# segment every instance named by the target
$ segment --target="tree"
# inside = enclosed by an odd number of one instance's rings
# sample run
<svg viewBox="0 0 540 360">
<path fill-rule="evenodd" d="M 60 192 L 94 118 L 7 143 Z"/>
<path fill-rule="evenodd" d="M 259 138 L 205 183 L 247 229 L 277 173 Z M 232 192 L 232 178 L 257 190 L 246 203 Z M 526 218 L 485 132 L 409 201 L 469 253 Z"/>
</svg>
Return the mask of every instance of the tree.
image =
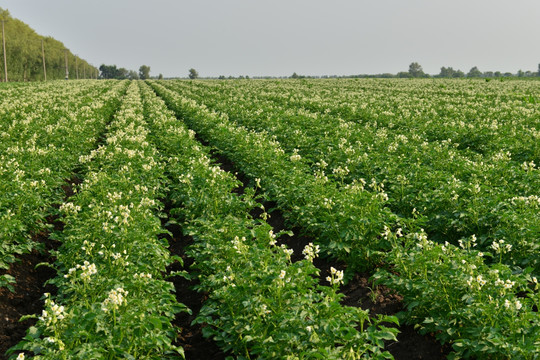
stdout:
<svg viewBox="0 0 540 360">
<path fill-rule="evenodd" d="M 424 77 L 425 75 L 421 66 L 416 62 L 414 62 L 410 64 L 409 68 L 409 72 L 410 76 L 415 78 L 420 77 Z"/>
<path fill-rule="evenodd" d="M 454 77 L 455 71 L 452 67 L 447 67 L 449 68 L 443 67 L 441 67 L 441 71 L 440 72 L 439 77 L 447 78 L 451 78 Z"/>
<path fill-rule="evenodd" d="M 142 80 L 149 79 L 150 75 L 150 66 L 145 65 L 141 65 L 139 69 L 139 78 Z"/>
<path fill-rule="evenodd" d="M 403 72 L 399 72 L 397 75 L 398 78 L 411 78 L 411 74 L 408 72 L 407 72 L 401 71 Z"/>
<path fill-rule="evenodd" d="M 197 79 L 199 76 L 198 72 L 193 68 L 189 69 L 189 78 L 192 79 Z"/>
<path fill-rule="evenodd" d="M 139 79 L 139 75 L 136 71 L 132 70 L 131 69 L 128 73 L 128 78 L 132 80 L 137 80 Z"/>
<path fill-rule="evenodd" d="M 468 72 L 467 77 L 473 78 L 476 77 L 480 77 L 482 76 L 482 72 L 477 68 L 479 67 L 474 66 L 474 67 L 470 69 L 469 74 Z"/>
<path fill-rule="evenodd" d="M 116 78 L 118 71 L 116 65 L 107 65 L 103 64 L 99 67 L 100 73 L 100 78 L 105 79 L 112 79 Z"/>
<path fill-rule="evenodd" d="M 119 68 L 118 69 L 116 65 L 107 65 L 103 64 L 99 67 L 100 73 L 101 71 L 100 78 L 105 79 L 126 79 L 130 78 L 130 71 L 124 68 Z"/>
<path fill-rule="evenodd" d="M 296 79 L 299 77 L 297 73 L 296 72 L 292 72 L 294 73 L 291 75 L 291 78 Z"/>
<path fill-rule="evenodd" d="M 453 75 L 454 78 L 461 78 L 465 77 L 465 73 L 461 70 L 456 70 L 454 74 Z"/>
<path fill-rule="evenodd" d="M 540 78 L 540 62 L 538 65 L 538 69 L 537 76 L 539 76 Z"/>
<path fill-rule="evenodd" d="M 158 80 L 163 80 L 163 75 L 160 73 L 158 77 Z"/>
<path fill-rule="evenodd" d="M 129 77 L 129 71 L 125 68 L 119 68 L 117 72 L 117 79 L 128 79 Z"/>
</svg>

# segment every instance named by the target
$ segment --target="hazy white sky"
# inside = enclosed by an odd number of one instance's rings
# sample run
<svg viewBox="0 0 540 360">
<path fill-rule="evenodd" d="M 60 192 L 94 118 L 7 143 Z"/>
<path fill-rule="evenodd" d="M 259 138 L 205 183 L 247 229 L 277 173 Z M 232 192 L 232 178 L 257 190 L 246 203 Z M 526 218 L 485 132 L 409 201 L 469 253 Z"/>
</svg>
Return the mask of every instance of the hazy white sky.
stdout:
<svg viewBox="0 0 540 360">
<path fill-rule="evenodd" d="M 477 65 L 481 71 L 515 72 L 519 69 L 537 71 L 540 57 L 540 0 L 291 0 L 148 0 L 0 0 L 0 7 L 8 9 L 13 16 L 27 23 L 41 35 L 50 35 L 61 41 L 76 54 L 97 66 L 106 63 L 136 71 L 142 63 L 151 66 L 151 75 L 186 76 L 190 67 L 197 69 L 201 76 L 256 75 L 287 76 L 295 72 L 308 75 L 377 73 L 407 71 L 411 61 L 419 62 L 427 73 L 438 74 L 442 65 L 466 71 Z"/>
</svg>

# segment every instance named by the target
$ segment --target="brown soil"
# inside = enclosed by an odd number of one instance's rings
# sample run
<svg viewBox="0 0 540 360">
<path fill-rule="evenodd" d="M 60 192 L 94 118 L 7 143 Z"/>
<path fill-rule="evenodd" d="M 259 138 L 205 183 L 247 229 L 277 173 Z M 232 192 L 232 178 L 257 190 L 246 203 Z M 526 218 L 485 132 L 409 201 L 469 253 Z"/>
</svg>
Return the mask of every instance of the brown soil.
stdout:
<svg viewBox="0 0 540 360">
<path fill-rule="evenodd" d="M 226 354 L 222 352 L 212 339 L 203 337 L 202 330 L 205 325 L 197 324 L 191 324 L 199 312 L 204 302 L 207 298 L 207 294 L 194 291 L 193 287 L 199 283 L 197 277 L 189 280 L 177 275 L 173 280 L 175 287 L 177 301 L 184 304 L 191 310 L 191 314 L 184 312 L 177 315 L 173 323 L 179 330 L 176 345 L 184 347 L 186 359 L 200 360 L 211 359 L 220 360 L 226 358 Z M 184 236 L 180 226 L 176 225 L 169 225 L 165 227 L 172 233 L 172 237 L 167 236 L 169 243 L 169 250 L 172 255 L 180 256 L 184 262 L 183 266 L 177 262 L 169 266 L 168 271 L 180 271 L 189 269 L 194 260 L 185 255 L 185 248 L 194 241 L 189 237 Z"/>
<path fill-rule="evenodd" d="M 51 285 L 45 285 L 46 281 L 56 276 L 56 271 L 48 266 L 40 266 L 36 268 L 36 264 L 45 263 L 53 264 L 55 259 L 50 256 L 50 251 L 58 248 L 60 243 L 49 238 L 50 231 L 46 230 L 33 236 L 33 240 L 37 245 L 31 253 L 17 256 L 17 262 L 12 265 L 9 270 L 1 270 L 0 275 L 7 274 L 15 277 L 14 293 L 6 288 L 0 288 L 0 360 L 7 359 L 6 351 L 20 342 L 25 335 L 28 328 L 36 323 L 36 319 L 30 319 L 20 322 L 20 318 L 25 315 L 40 314 L 45 302 L 41 298 L 45 292 L 56 294 L 56 288 Z M 73 188 L 75 184 L 80 184 L 81 180 L 75 175 L 66 181 L 62 188 L 65 194 L 64 201 L 74 194 Z M 62 231 L 64 224 L 55 216 L 49 216 L 46 220 L 48 225 L 55 231 Z M 53 208 L 60 208 L 57 203 Z"/>
<path fill-rule="evenodd" d="M 43 233 L 36 236 L 34 240 L 44 245 L 47 250 L 40 252 L 35 249 L 32 253 L 23 255 L 18 257 L 18 261 L 12 265 L 8 271 L 3 270 L 0 274 L 8 274 L 15 277 L 14 292 L 12 292 L 6 288 L 0 288 L 0 359 L 8 359 L 5 355 L 7 350 L 18 343 L 25 335 L 28 328 L 36 323 L 36 319 L 29 319 L 19 323 L 20 318 L 25 315 L 40 314 L 44 304 L 41 298 L 45 292 L 54 293 L 56 287 L 49 285 L 44 287 L 44 283 L 49 279 L 53 278 L 57 274 L 54 270 L 46 266 L 34 267 L 40 263 L 53 261 L 48 254 L 48 250 L 56 248 L 57 244 L 48 239 L 48 233 Z"/>
</svg>

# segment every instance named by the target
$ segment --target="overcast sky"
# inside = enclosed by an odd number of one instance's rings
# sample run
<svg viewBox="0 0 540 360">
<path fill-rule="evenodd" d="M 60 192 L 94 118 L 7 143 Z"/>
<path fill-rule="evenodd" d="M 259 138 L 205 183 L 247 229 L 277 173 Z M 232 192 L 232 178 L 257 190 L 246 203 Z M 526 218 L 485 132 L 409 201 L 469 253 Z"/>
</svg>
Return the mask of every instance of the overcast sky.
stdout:
<svg viewBox="0 0 540 360">
<path fill-rule="evenodd" d="M 410 62 L 418 61 L 426 73 L 438 74 L 442 65 L 467 72 L 476 65 L 482 71 L 516 72 L 520 69 L 537 71 L 540 60 L 540 0 L 275 0 L 148 0 L 0 0 L 0 7 L 8 9 L 13 16 L 27 23 L 40 34 L 51 36 L 61 41 L 73 52 L 96 66 L 106 63 L 136 71 L 143 64 L 151 66 L 151 75 L 187 76 L 189 68 L 196 68 L 201 76 L 256 75 L 287 76 L 295 73 L 309 75 L 395 73 L 408 70 Z"/>
</svg>

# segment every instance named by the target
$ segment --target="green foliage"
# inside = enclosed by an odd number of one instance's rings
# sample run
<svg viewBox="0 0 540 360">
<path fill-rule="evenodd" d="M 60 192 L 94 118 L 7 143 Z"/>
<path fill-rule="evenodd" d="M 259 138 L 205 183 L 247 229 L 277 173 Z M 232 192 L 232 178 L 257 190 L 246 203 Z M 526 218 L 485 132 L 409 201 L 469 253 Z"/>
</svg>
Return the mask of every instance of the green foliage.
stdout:
<svg viewBox="0 0 540 360">
<path fill-rule="evenodd" d="M 97 137 L 104 128 L 118 102 L 121 92 L 125 90 L 125 84 L 115 84 L 108 82 L 87 81 L 67 84 L 62 86 L 46 83 L 14 87 L 4 90 L 0 121 L 0 180 L 0 268 L 7 269 L 16 259 L 15 255 L 31 252 L 36 246 L 31 236 L 47 229 L 47 216 L 56 212 L 52 205 L 61 203 L 65 195 L 62 187 L 71 176 L 78 163 L 79 156 L 88 153 L 95 146 Z"/>
<path fill-rule="evenodd" d="M 150 77 L 150 66 L 145 65 L 141 65 L 139 69 L 139 78 L 142 80 L 149 79 Z"/>
<path fill-rule="evenodd" d="M 193 68 L 191 68 L 190 70 L 189 68 L 189 73 L 188 75 L 190 79 L 197 79 L 199 76 L 198 72 Z"/>
<path fill-rule="evenodd" d="M 74 55 L 66 49 L 63 43 L 50 37 L 40 36 L 26 24 L 19 20 L 12 17 L 8 11 L 0 8 L 0 18 L 4 20 L 8 78 L 9 81 L 40 81 L 44 80 L 44 74 L 42 54 L 42 41 L 43 44 L 47 74 L 47 80 L 58 79 L 64 79 L 66 74 L 65 71 L 65 56 L 67 51 L 68 65 L 69 74 L 70 79 L 76 78 L 77 72 L 79 78 L 95 78 L 97 75 L 97 69 L 84 60 Z M 0 78 L 4 81 L 4 70 L 3 51 L 0 45 Z"/>
<path fill-rule="evenodd" d="M 174 82 L 152 83 L 153 87 L 186 122 L 262 188 L 269 198 L 276 201 L 291 223 L 318 237 L 323 252 L 346 261 L 352 268 L 371 267 L 384 260 L 392 274 L 402 258 L 414 253 L 407 244 L 391 241 L 391 229 L 408 237 L 424 228 L 431 240 L 458 245 L 475 238 L 477 253 L 458 260 L 479 256 L 482 263 L 474 264 L 484 279 L 497 270 L 506 275 L 510 271 L 516 284 L 504 299 L 517 310 L 520 327 L 506 332 L 503 319 L 500 326 L 489 313 L 495 305 L 484 305 L 483 298 L 464 310 L 462 281 L 444 282 L 444 289 L 431 282 L 451 275 L 441 266 L 425 269 L 429 259 L 416 262 L 417 256 L 404 266 L 410 272 L 397 275 L 391 284 L 404 295 L 404 300 L 413 310 L 421 297 L 423 311 L 410 320 L 420 324 L 437 313 L 437 329 L 429 331 L 445 331 L 442 341 L 454 343 L 459 354 L 479 353 L 474 343 L 486 335 L 497 339 L 491 355 L 495 358 L 530 352 L 536 339 L 538 316 L 536 312 L 538 289 L 532 291 L 527 302 L 520 300 L 519 292 L 527 287 L 535 288 L 534 278 L 540 267 L 537 257 L 539 227 L 538 196 L 535 190 L 540 186 L 537 168 L 540 155 L 535 127 L 537 104 L 524 95 L 537 92 L 538 83 L 496 83 L 451 81 L 336 81 L 246 83 L 242 82 Z M 457 307 L 464 311 L 459 316 L 463 329 L 456 333 L 453 310 Z M 515 342 L 520 332 L 532 335 L 532 341 Z M 456 262 L 448 256 L 441 258 L 442 265 Z M 466 248 L 457 249 L 458 256 L 465 256 Z M 492 122 L 496 118 L 506 118 L 506 123 Z M 431 286 L 438 296 L 426 290 Z M 444 292 L 455 294 L 445 299 Z M 485 333 L 487 324 L 493 328 Z"/>
<path fill-rule="evenodd" d="M 193 268 L 201 281 L 198 290 L 207 292 L 209 297 L 195 321 L 212 325 L 205 328 L 205 335 L 213 337 L 224 350 L 233 352 L 238 356 L 280 359 L 299 359 L 318 358 L 333 359 L 392 358 L 389 353 L 382 351 L 384 340 L 395 340 L 396 330 L 382 326 L 383 322 L 397 322 L 393 317 L 380 317 L 370 321 L 367 311 L 357 308 L 345 307 L 338 304 L 342 297 L 336 293 L 344 275 L 337 270 L 329 287 L 317 284 L 318 269 L 313 266 L 312 258 L 292 263 L 291 258 L 292 251 L 284 245 L 277 247 L 277 236 L 266 222 L 252 219 L 249 213 L 256 205 L 253 189 L 247 188 L 242 198 L 231 191 L 239 184 L 231 174 L 223 171 L 209 161 L 207 152 L 193 138 L 193 132 L 188 130 L 149 92 L 147 99 L 148 114 L 152 114 L 155 139 L 168 159 L 170 198 L 187 235 L 193 237 L 194 243 L 189 250 L 189 255 L 195 260 Z M 174 101 L 173 94 L 166 93 L 154 83 L 160 93 L 171 95 L 167 99 Z"/>
<path fill-rule="evenodd" d="M 470 69 L 471 70 L 467 73 L 467 77 L 471 78 L 480 77 L 482 76 L 482 72 L 477 68 L 479 67 L 474 66 L 474 67 Z"/>
<path fill-rule="evenodd" d="M 397 290 L 406 298 L 407 310 L 403 315 L 409 323 L 416 324 L 422 333 L 434 333 L 441 342 L 453 342 L 456 357 L 466 357 L 504 359 L 533 359 L 537 357 L 538 344 L 540 340 L 540 321 L 536 309 L 540 301 L 538 280 L 526 272 L 516 273 L 509 267 L 500 263 L 493 266 L 487 266 L 483 258 L 489 255 L 475 249 L 477 241 L 474 237 L 462 243 L 461 249 L 450 244 L 439 245 L 429 241 L 423 233 L 412 233 L 401 239 L 390 231 L 386 235 L 396 242 L 389 257 L 394 266 L 391 272 L 382 270 L 378 271 L 375 278 Z"/>
<path fill-rule="evenodd" d="M 186 307 L 175 300 L 173 283 L 165 280 L 166 266 L 175 261 L 167 251 L 167 242 L 158 236 L 165 232 L 158 216 L 161 206 L 157 199 L 163 195 L 163 168 L 156 150 L 146 139 L 148 132 L 142 113 L 142 104 L 137 84 L 133 81 L 114 120 L 108 125 L 105 143 L 88 155 L 79 158 L 85 179 L 69 202 L 64 203 L 60 208 L 65 228 L 55 236 L 63 243 L 55 253 L 58 276 L 51 281 L 59 290 L 55 297 L 45 294 L 45 307 L 35 326 L 29 329 L 23 341 L 10 350 L 14 358 L 17 351 L 24 350 L 35 354 L 36 358 L 51 359 L 91 358 L 96 359 L 126 358 L 131 359 L 162 359 L 183 357 L 183 350 L 172 344 L 177 334 L 171 323 L 176 313 L 187 311 Z"/>
<path fill-rule="evenodd" d="M 419 63 L 415 62 L 414 62 L 409 65 L 409 69 L 408 71 L 410 76 L 414 78 L 424 77 L 425 76 L 425 72 L 424 74 L 422 67 Z"/>
</svg>

